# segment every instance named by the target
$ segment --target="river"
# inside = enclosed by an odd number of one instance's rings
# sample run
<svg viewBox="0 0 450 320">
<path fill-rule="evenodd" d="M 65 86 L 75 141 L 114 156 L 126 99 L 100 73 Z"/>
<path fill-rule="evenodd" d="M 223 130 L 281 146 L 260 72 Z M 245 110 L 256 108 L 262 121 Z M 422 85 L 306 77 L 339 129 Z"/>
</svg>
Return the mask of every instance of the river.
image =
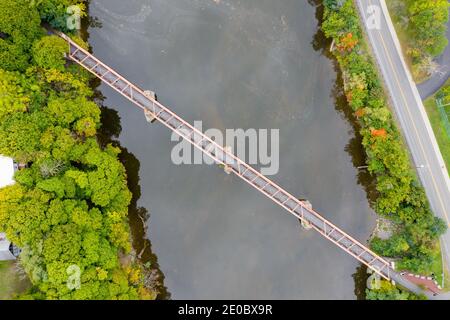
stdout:
<svg viewBox="0 0 450 320">
<path fill-rule="evenodd" d="M 326 54 L 329 45 L 318 29 L 320 12 L 315 1 L 297 0 L 190 0 L 92 0 L 90 4 L 91 26 L 88 31 L 93 53 L 139 86 L 156 92 L 159 100 L 190 122 L 202 119 L 204 128 L 280 129 L 280 169 L 273 179 L 291 193 L 310 200 L 316 210 L 361 241 L 366 242 L 375 223 L 375 216 L 369 201 L 370 180 L 366 173 L 355 168 L 365 162 L 352 116 L 344 100 L 338 74 L 333 61 Z M 360 299 L 364 281 L 364 271 L 354 259 L 313 231 L 304 231 L 296 219 L 236 177 L 226 175 L 220 167 L 205 165 L 174 165 L 171 160 L 171 151 L 175 144 L 168 129 L 157 123 L 147 124 L 141 112 L 107 86 L 101 85 L 99 89 L 104 97 L 105 113 L 103 119 L 105 130 L 116 131 L 121 146 L 127 150 L 122 158 L 128 165 L 131 189 L 135 192 L 135 210 L 149 214 L 147 235 L 151 242 L 152 260 L 164 275 L 164 284 L 171 299 Z M 114 109 L 120 118 L 114 117 Z"/>
</svg>

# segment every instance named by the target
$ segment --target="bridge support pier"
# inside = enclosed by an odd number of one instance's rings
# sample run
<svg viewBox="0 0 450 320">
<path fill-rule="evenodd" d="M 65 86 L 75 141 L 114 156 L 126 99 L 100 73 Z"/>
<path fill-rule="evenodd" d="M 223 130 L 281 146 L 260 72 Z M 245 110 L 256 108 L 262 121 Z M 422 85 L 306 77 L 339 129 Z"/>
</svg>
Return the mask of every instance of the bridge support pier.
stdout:
<svg viewBox="0 0 450 320">
<path fill-rule="evenodd" d="M 148 123 L 152 123 L 156 120 L 155 116 L 151 111 L 146 109 L 144 112 L 146 119 Z M 149 90 L 145 90 L 144 93 L 144 95 L 150 99 L 156 100 L 156 96 L 155 92 Z"/>
<path fill-rule="evenodd" d="M 300 218 L 302 227 L 306 230 L 308 230 L 312 229 L 312 225 L 308 221 L 301 219 Z M 302 201 L 305 205 L 305 207 L 311 210 L 312 208 L 312 204 L 307 200 L 302 200 Z"/>
<path fill-rule="evenodd" d="M 150 90 L 145 90 L 144 93 L 144 95 L 151 99 L 156 100 L 156 96 L 155 92 L 154 92 Z"/>
<path fill-rule="evenodd" d="M 146 109 L 147 110 L 144 110 L 145 117 L 147 122 L 149 123 L 153 123 L 156 119 L 153 113 L 150 111 Z"/>
</svg>

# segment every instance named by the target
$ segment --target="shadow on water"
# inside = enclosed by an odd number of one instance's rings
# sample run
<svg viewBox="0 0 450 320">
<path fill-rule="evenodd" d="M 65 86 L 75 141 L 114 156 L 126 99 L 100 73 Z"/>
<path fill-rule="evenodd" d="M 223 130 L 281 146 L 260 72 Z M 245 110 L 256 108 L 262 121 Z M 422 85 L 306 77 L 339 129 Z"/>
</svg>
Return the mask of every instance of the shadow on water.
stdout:
<svg viewBox="0 0 450 320">
<path fill-rule="evenodd" d="M 105 98 L 98 88 L 102 82 L 97 78 L 92 78 L 90 85 L 94 92 L 94 101 L 101 107 L 101 127 L 98 131 L 97 137 L 98 141 L 102 147 L 111 144 L 121 149 L 119 159 L 125 168 L 127 176 L 127 184 L 129 189 L 132 194 L 132 198 L 128 210 L 128 216 L 132 239 L 132 245 L 137 257 L 148 270 L 148 277 L 151 289 L 158 293 L 157 299 L 170 299 L 170 294 L 164 284 L 165 277 L 158 264 L 157 256 L 153 253 L 151 243 L 147 235 L 147 225 L 150 220 L 150 214 L 147 209 L 143 207 L 139 207 L 137 203 L 141 196 L 141 188 L 139 183 L 140 177 L 139 178 L 140 161 L 131 153 L 125 148 L 121 146 L 119 141 L 117 140 L 122 130 L 119 114 L 116 110 L 106 107 L 103 103 Z M 88 28 L 101 28 L 101 24 L 93 17 L 88 19 L 84 19 L 80 33 L 81 37 L 86 40 L 90 38 Z"/>
<path fill-rule="evenodd" d="M 133 249 L 136 253 L 137 258 L 150 270 L 149 275 L 152 289 L 158 293 L 158 299 L 170 299 L 170 294 L 164 284 L 164 275 L 160 269 L 156 256 L 152 251 L 151 243 L 147 235 L 147 224 L 150 220 L 150 214 L 146 208 L 138 206 L 137 202 L 141 196 L 141 188 L 139 183 L 140 177 L 139 178 L 140 161 L 116 140 L 121 131 L 120 118 L 117 111 L 106 107 L 102 105 L 101 110 L 101 118 L 102 126 L 99 130 L 98 135 L 99 142 L 103 147 L 110 143 L 115 146 L 120 148 L 121 152 L 119 158 L 126 170 L 127 176 L 127 185 L 132 194 L 132 198 L 128 210 L 128 215 L 131 232 Z M 95 101 L 101 105 L 98 94 Z"/>
<path fill-rule="evenodd" d="M 344 87 L 342 73 L 337 61 L 329 50 L 332 40 L 327 38 L 320 27 L 323 17 L 324 10 L 322 0 L 308 0 L 308 3 L 316 7 L 316 18 L 318 22 L 318 27 L 311 43 L 315 51 L 319 52 L 332 61 L 336 75 L 336 81 L 333 87 L 331 94 L 334 101 L 335 108 L 347 121 L 351 125 L 354 136 L 350 140 L 344 149 L 351 157 L 353 166 L 356 168 L 366 165 L 366 155 L 362 145 L 362 137 L 359 132 L 361 128 L 350 106 L 348 105 L 344 91 Z M 375 179 L 371 176 L 367 170 L 358 170 L 357 177 L 357 183 L 363 187 L 366 193 L 367 200 L 372 208 L 378 195 L 375 187 Z M 368 277 L 367 266 L 360 264 L 352 276 L 354 280 L 355 286 L 354 292 L 358 300 L 364 300 L 365 296 L 366 282 Z"/>
<path fill-rule="evenodd" d="M 156 255 L 152 251 L 151 244 L 146 234 L 146 224 L 151 216 L 146 208 L 138 207 L 137 203 L 141 195 L 141 189 L 139 183 L 139 175 L 140 163 L 138 159 L 126 149 L 121 147 L 117 140 L 121 131 L 120 118 L 115 110 L 102 106 L 102 127 L 99 131 L 98 140 L 102 144 L 112 143 L 121 148 L 122 152 L 120 158 L 126 169 L 128 177 L 128 186 L 133 195 L 129 209 L 129 218 L 133 241 L 133 247 L 143 262 L 151 264 L 152 273 L 159 292 L 159 299 L 170 299 L 170 294 L 164 286 L 164 275 L 159 268 Z M 333 88 L 330 94 L 334 99 L 336 111 L 351 124 L 354 134 L 344 150 L 351 156 L 352 164 L 356 167 L 365 165 L 365 154 L 361 142 L 360 129 L 350 107 L 348 105 L 343 90 L 342 76 L 336 61 L 328 50 L 332 42 L 325 37 L 319 26 L 313 38 L 312 43 L 313 49 L 332 60 L 337 77 Z M 360 265 L 352 276 L 354 280 L 355 287 L 354 292 L 357 299 L 364 299 L 367 276 L 366 267 Z M 369 201 L 372 205 L 376 195 L 373 180 L 368 172 L 360 170 L 357 174 L 357 181 L 365 190 Z M 323 11 L 322 0 L 308 0 L 309 4 L 316 7 L 316 17 L 318 25 L 322 22 Z M 95 20 L 85 21 L 82 34 L 85 39 L 89 38 L 88 28 L 101 27 Z M 101 105 L 104 99 L 100 91 L 96 90 L 95 100 Z M 97 79 L 93 79 L 92 88 L 97 88 L 101 82 Z"/>
<path fill-rule="evenodd" d="M 355 284 L 355 287 L 354 292 L 357 299 L 358 300 L 366 300 L 366 294 L 367 280 L 369 276 L 367 272 L 367 267 L 362 264 L 357 267 L 355 272 L 352 276 L 354 280 Z"/>
</svg>

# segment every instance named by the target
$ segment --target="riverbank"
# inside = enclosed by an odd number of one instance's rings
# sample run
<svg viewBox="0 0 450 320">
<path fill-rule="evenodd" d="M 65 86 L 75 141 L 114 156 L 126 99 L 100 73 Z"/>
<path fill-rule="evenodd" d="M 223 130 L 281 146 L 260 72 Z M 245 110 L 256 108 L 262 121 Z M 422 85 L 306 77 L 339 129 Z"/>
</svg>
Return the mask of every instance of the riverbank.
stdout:
<svg viewBox="0 0 450 320">
<path fill-rule="evenodd" d="M 352 1 L 348 0 L 341 5 L 331 2 L 326 5 L 322 27 L 326 35 L 334 40 L 335 45 L 333 52 L 342 70 L 347 99 L 361 126 L 361 134 L 363 138 L 363 145 L 366 151 L 368 170 L 376 179 L 377 199 L 374 207 L 377 213 L 391 220 L 395 226 L 393 233 L 388 239 L 374 238 L 371 242 L 372 249 L 382 255 L 395 259 L 398 270 L 409 270 L 429 275 L 436 275 L 442 270 L 438 240 L 439 235 L 445 230 L 445 224 L 432 216 L 424 192 L 411 168 L 405 146 L 388 107 L 381 82 L 364 38 L 357 12 Z"/>
</svg>

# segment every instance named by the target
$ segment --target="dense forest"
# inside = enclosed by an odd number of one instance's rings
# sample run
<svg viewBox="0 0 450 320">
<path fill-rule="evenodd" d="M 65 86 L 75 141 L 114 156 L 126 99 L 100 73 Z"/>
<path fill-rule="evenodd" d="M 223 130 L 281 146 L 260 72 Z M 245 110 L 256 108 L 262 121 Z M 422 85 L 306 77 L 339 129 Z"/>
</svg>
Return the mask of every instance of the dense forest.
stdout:
<svg viewBox="0 0 450 320">
<path fill-rule="evenodd" d="M 406 149 L 387 104 L 381 81 L 365 43 L 358 15 L 353 1 L 324 0 L 325 10 L 322 28 L 326 36 L 334 40 L 336 48 L 333 52 L 343 73 L 344 88 L 348 102 L 360 124 L 360 131 L 367 157 L 368 170 L 376 179 L 377 200 L 374 206 L 377 213 L 391 220 L 395 227 L 393 235 L 388 239 L 373 238 L 371 242 L 372 249 L 381 255 L 393 258 L 397 261 L 397 270 L 405 269 L 418 273 L 430 275 L 440 256 L 438 238 L 446 229 L 445 223 L 434 216 L 430 210 L 424 191 L 413 172 Z M 368 297 L 375 297 L 377 293 L 370 293 Z"/>
<path fill-rule="evenodd" d="M 61 39 L 49 33 L 41 26 L 45 23 L 66 32 L 67 7 L 76 4 L 84 16 L 86 9 L 82 0 L 53 0 L 39 1 L 17 0 L 0 0 L 0 154 L 9 156 L 26 165 L 25 169 L 17 171 L 15 176 L 16 184 L 0 189 L 0 229 L 5 231 L 9 239 L 22 248 L 20 263 L 34 286 L 20 298 L 33 299 L 152 299 L 157 295 L 144 286 L 143 267 L 130 258 L 130 234 L 127 216 L 131 195 L 127 185 L 125 169 L 118 159 L 119 149 L 110 145 L 102 148 L 96 138 L 97 131 L 100 127 L 100 109 L 93 101 L 93 91 L 89 84 L 91 77 L 86 70 L 64 59 L 69 46 Z M 72 34 L 74 40 L 86 47 L 82 40 Z"/>
<path fill-rule="evenodd" d="M 411 61 L 413 74 L 420 80 L 425 76 L 437 71 L 437 66 L 432 59 L 442 54 L 448 43 L 446 35 L 448 18 L 449 18 L 448 12 L 449 4 L 447 0 L 390 0 L 388 3 L 391 14 L 399 29 L 404 35 L 401 39 L 403 42 L 405 51 Z"/>
</svg>

